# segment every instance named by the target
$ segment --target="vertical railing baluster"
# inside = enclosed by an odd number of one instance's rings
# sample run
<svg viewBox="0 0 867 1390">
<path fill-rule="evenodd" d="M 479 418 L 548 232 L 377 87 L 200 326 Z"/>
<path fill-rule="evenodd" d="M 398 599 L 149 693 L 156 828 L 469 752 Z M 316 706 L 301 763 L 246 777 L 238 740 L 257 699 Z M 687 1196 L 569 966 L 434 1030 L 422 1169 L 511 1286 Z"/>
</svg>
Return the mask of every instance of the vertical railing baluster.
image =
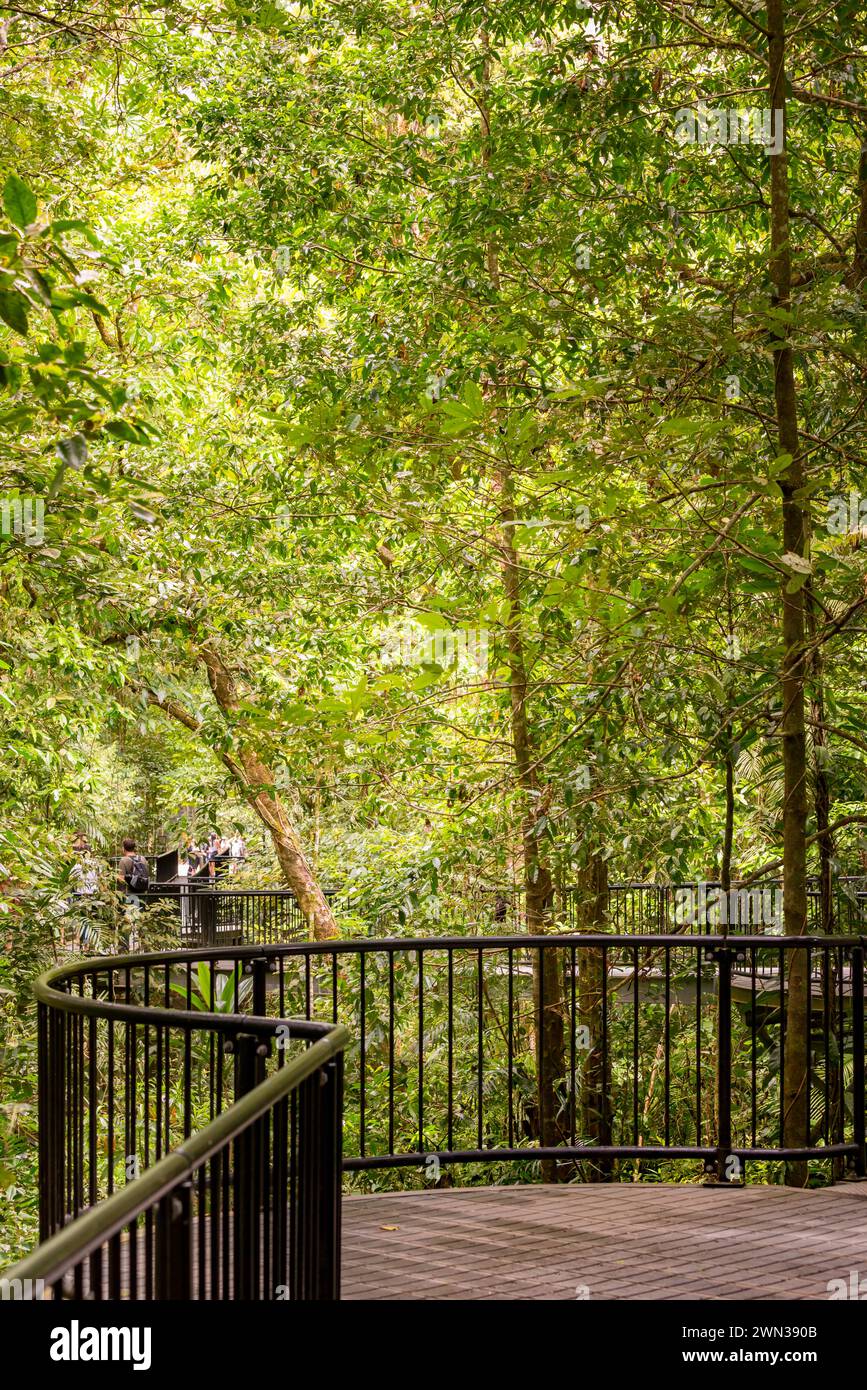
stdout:
<svg viewBox="0 0 867 1390">
<path fill-rule="evenodd" d="M 507 950 L 508 958 L 508 1020 L 507 1043 L 507 1080 L 508 1102 L 508 1143 L 510 1148 L 515 1146 L 514 1118 L 514 948 L 510 946 Z"/>
<path fill-rule="evenodd" d="M 321 1300 L 335 1301 L 340 1299 L 341 1261 L 342 1113 L 343 1109 L 343 1057 L 342 1052 L 326 1064 L 318 1075 L 320 1092 L 319 1115 L 319 1155 L 318 1176 L 320 1185 L 318 1207 L 319 1222 L 318 1265 L 316 1272 L 316 1297 Z"/>
<path fill-rule="evenodd" d="M 833 969 L 829 945 L 824 943 L 822 949 L 821 979 L 822 983 L 822 1029 L 824 1064 L 824 1094 L 822 1135 L 826 1145 L 832 1142 L 831 1107 L 831 1068 L 830 1027 L 833 1004 Z"/>
<path fill-rule="evenodd" d="M 160 1301 L 187 1301 L 192 1295 L 191 1274 L 191 1183 L 187 1181 L 180 1184 L 159 1201 L 157 1219 L 157 1264 L 156 1299 Z"/>
<path fill-rule="evenodd" d="M 574 944 L 570 948 L 569 958 L 570 962 L 570 1085 L 569 1089 L 570 1125 L 570 1143 L 574 1149 L 577 1140 L 576 1103 L 577 1078 L 576 1031 L 577 1024 L 576 1009 L 576 948 Z"/>
<path fill-rule="evenodd" d="M 864 986 L 864 945 L 863 940 L 853 948 L 851 968 L 853 1055 L 853 1139 L 856 1147 L 855 1162 L 855 1173 L 861 1177 L 867 1176 L 867 1152 L 865 1148 L 865 1105 L 867 1101 L 865 1094 L 865 1055 Z"/>
<path fill-rule="evenodd" d="M 394 1084 L 395 1038 L 395 989 L 394 966 L 394 947 L 388 947 L 388 962 L 389 1020 L 388 1024 L 389 1052 L 388 1107 L 388 1154 L 394 1154 L 395 1147 Z"/>
<path fill-rule="evenodd" d="M 702 1099 L 702 1052 L 701 1041 L 702 981 L 703 949 L 697 940 L 696 947 L 696 1011 L 695 1016 L 696 1038 L 695 1064 L 696 1078 L 696 1146 L 701 1147 L 703 1130 L 701 1109 Z"/>
<path fill-rule="evenodd" d="M 751 1045 L 751 1147 L 757 1147 L 758 1104 L 757 1099 L 758 1047 L 757 1006 L 757 974 L 758 960 L 757 949 L 754 944 L 750 949 L 751 988 L 750 992 L 751 1006 L 751 1021 L 750 1025 Z"/>
<path fill-rule="evenodd" d="M 602 945 L 601 975 L 602 991 L 602 1049 L 601 1070 L 602 1090 L 602 1132 L 607 1144 L 611 1145 L 613 1141 L 610 1087 L 611 1071 L 609 1053 L 608 980 L 609 976 L 608 949 L 607 943 Z"/>
<path fill-rule="evenodd" d="M 671 947 L 667 944 L 664 949 L 664 1008 L 665 1012 L 664 1033 L 664 1142 L 667 1147 L 670 1143 L 671 1076 Z"/>
<path fill-rule="evenodd" d="M 477 1147 L 481 1150 L 484 1146 L 484 1052 L 483 1047 L 484 1025 L 484 974 L 483 951 L 480 946 L 476 953 L 477 983 L 477 1027 L 476 1050 L 477 1088 Z"/>
<path fill-rule="evenodd" d="M 632 1042 L 633 1117 L 633 1134 L 632 1143 L 637 1146 L 639 1142 L 639 966 L 638 947 L 634 946 L 632 952 L 633 993 Z"/>
<path fill-rule="evenodd" d="M 732 1004 L 732 961 L 730 949 L 726 945 L 716 949 L 712 954 L 717 970 L 717 1090 L 717 1178 L 720 1183 L 730 1180 L 727 1167 L 732 1145 L 731 1116 L 731 1074 L 732 1052 L 731 1012 Z"/>
<path fill-rule="evenodd" d="M 784 1144 L 785 1084 L 786 1040 L 786 978 L 785 955 L 783 947 L 777 947 L 778 961 L 779 1034 L 779 1054 L 780 1058 L 779 1085 L 779 1144 L 781 1148 Z"/>
<path fill-rule="evenodd" d="M 366 1154 L 366 1134 L 365 1130 L 366 1114 L 366 954 L 362 950 L 359 954 L 359 1074 L 359 1149 L 361 1157 Z"/>
<path fill-rule="evenodd" d="M 453 948 L 449 947 L 447 953 L 447 970 L 448 974 L 447 993 L 447 1139 L 446 1148 L 451 1152 L 454 1147 L 454 967 Z"/>
<path fill-rule="evenodd" d="M 418 983 L 417 1014 L 417 1118 L 418 1129 L 417 1150 L 420 1154 L 425 1152 L 424 1133 L 424 966 L 423 953 L 420 948 L 417 952 L 417 979 Z"/>
</svg>

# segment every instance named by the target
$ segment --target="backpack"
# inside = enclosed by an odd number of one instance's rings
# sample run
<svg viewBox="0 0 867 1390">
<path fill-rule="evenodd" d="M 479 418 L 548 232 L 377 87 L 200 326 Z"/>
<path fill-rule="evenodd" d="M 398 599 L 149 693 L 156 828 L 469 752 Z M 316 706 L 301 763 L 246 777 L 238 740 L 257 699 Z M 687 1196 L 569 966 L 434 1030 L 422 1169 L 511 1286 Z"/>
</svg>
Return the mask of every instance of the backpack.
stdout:
<svg viewBox="0 0 867 1390">
<path fill-rule="evenodd" d="M 140 855 L 133 855 L 131 871 L 126 877 L 127 886 L 130 892 L 136 894 L 146 892 L 149 887 L 149 870 L 147 861 Z"/>
</svg>

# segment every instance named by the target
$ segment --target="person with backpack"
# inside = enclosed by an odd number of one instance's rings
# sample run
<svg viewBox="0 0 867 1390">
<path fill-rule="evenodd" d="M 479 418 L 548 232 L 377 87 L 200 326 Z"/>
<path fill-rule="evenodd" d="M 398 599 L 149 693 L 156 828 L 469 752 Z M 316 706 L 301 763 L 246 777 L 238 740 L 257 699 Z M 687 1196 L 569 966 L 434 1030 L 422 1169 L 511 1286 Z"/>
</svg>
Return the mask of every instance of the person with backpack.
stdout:
<svg viewBox="0 0 867 1390">
<path fill-rule="evenodd" d="M 136 841 L 127 837 L 123 841 L 123 855 L 119 861 L 117 871 L 118 887 L 124 891 L 127 904 L 137 908 L 142 908 L 141 895 L 149 890 L 149 869 L 146 859 L 136 852 Z"/>
</svg>

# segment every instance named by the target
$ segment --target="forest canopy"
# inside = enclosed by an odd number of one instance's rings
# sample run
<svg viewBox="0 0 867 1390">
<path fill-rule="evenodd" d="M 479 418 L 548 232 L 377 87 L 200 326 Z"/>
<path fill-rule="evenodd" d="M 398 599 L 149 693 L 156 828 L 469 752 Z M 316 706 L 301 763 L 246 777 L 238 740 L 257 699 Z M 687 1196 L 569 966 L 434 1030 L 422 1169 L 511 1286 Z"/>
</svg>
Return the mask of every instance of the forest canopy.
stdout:
<svg viewBox="0 0 867 1390">
<path fill-rule="evenodd" d="M 859 3 L 522 0 L 407 0 L 19 5 L 0 0 L 0 594 L 0 861 L 10 922 L 19 891 L 56 892 L 78 830 L 110 856 L 125 833 L 163 849 L 187 826 L 238 825 L 302 902 L 318 936 L 367 924 L 469 924 L 482 892 L 520 885 L 531 930 L 548 928 L 553 883 L 738 879 L 785 868 L 786 931 L 803 928 L 806 872 L 830 878 L 861 868 L 867 701 L 865 395 L 867 204 L 865 9 Z M 355 890 L 347 922 L 335 921 L 322 885 Z M 17 1001 L 26 970 L 9 966 L 8 989 Z M 50 949 L 43 915 L 32 950 Z"/>
</svg>

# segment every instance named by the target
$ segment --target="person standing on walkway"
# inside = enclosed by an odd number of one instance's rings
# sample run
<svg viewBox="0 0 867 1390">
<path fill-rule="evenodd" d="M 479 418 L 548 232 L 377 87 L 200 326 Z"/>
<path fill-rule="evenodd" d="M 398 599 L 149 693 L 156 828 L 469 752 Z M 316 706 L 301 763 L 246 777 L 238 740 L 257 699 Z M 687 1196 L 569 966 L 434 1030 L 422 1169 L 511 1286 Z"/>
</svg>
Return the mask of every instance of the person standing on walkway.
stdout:
<svg viewBox="0 0 867 1390">
<path fill-rule="evenodd" d="M 217 837 L 211 852 L 209 860 L 209 872 L 211 877 L 215 882 L 223 876 L 230 862 L 230 852 L 229 841 Z"/>
<path fill-rule="evenodd" d="M 81 834 L 74 837 L 73 846 L 76 860 L 70 871 L 75 907 L 80 915 L 80 924 L 77 932 L 78 942 L 81 947 L 98 946 L 99 932 L 95 917 L 98 905 L 99 883 L 99 869 L 86 836 Z"/>
<path fill-rule="evenodd" d="M 184 848 L 179 855 L 177 876 L 180 882 L 179 896 L 180 900 L 181 922 L 181 936 L 188 935 L 190 928 L 189 878 L 193 867 L 189 851 Z"/>
<path fill-rule="evenodd" d="M 147 860 L 136 852 L 136 841 L 130 837 L 123 839 L 123 854 L 117 866 L 117 887 L 124 892 L 124 911 L 125 925 L 122 931 L 127 949 L 131 951 L 138 949 L 139 939 L 139 930 L 138 926 L 143 906 L 141 895 L 147 892 L 149 887 L 149 870 Z"/>
<path fill-rule="evenodd" d="M 189 865 L 188 879 L 202 878 L 206 867 L 206 853 L 204 848 L 192 839 L 188 845 L 187 854 Z"/>
<path fill-rule="evenodd" d="M 92 899 L 99 893 L 99 870 L 88 840 L 84 835 L 76 837 L 73 843 L 73 849 L 76 859 L 70 872 L 70 879 L 74 885 L 73 891 L 76 897 Z"/>
<path fill-rule="evenodd" d="M 140 895 L 147 892 L 149 887 L 149 870 L 147 862 L 144 857 L 136 852 L 136 841 L 126 837 L 123 841 L 123 854 L 118 864 L 117 873 L 118 888 L 124 890 L 127 903 L 138 908 L 142 907 Z"/>
<path fill-rule="evenodd" d="M 230 866 L 230 873 L 234 874 L 240 865 L 245 861 L 247 852 L 245 842 L 243 838 L 240 834 L 235 834 L 231 839 L 229 843 L 231 856 Z"/>
</svg>

